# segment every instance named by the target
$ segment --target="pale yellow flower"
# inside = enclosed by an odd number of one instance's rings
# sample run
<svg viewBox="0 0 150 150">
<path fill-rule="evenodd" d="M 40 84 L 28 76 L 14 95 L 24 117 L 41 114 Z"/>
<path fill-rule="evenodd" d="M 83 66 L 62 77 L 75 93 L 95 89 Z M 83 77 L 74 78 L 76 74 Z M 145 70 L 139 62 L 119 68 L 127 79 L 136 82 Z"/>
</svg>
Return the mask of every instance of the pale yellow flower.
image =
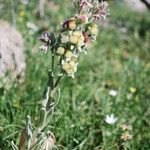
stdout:
<svg viewBox="0 0 150 150">
<path fill-rule="evenodd" d="M 70 36 L 70 42 L 73 44 L 75 44 L 80 47 L 84 45 L 84 36 L 82 35 L 83 34 L 77 31 L 73 32 L 72 33 Z"/>
<path fill-rule="evenodd" d="M 70 42 L 74 44 L 77 44 L 78 42 L 78 37 L 73 35 L 71 35 L 70 38 Z"/>
<path fill-rule="evenodd" d="M 58 53 L 56 54 L 63 55 L 65 52 L 65 48 L 61 47 L 59 47 L 56 52 Z"/>
<path fill-rule="evenodd" d="M 91 33 L 89 34 L 96 35 L 98 34 L 98 28 L 96 24 L 92 24 L 88 26 L 88 31 Z"/>
<path fill-rule="evenodd" d="M 63 70 L 67 73 L 67 75 L 72 77 L 73 78 L 74 78 L 74 74 L 77 70 L 77 63 L 73 62 L 75 61 L 70 61 L 68 62 L 62 61 L 62 66 Z"/>
<path fill-rule="evenodd" d="M 73 54 L 72 52 L 68 50 L 65 54 L 66 59 L 67 58 L 71 58 Z"/>
</svg>

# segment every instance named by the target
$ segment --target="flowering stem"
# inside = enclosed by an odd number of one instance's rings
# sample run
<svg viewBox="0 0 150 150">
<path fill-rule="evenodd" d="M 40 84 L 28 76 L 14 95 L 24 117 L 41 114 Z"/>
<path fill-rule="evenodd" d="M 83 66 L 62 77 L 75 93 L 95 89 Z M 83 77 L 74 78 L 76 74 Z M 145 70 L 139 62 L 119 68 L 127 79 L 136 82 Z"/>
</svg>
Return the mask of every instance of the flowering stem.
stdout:
<svg viewBox="0 0 150 150">
<path fill-rule="evenodd" d="M 60 77 L 59 75 L 54 85 L 54 87 L 55 89 L 58 85 L 60 81 L 61 80 L 64 73 L 63 69 L 60 74 Z"/>
<path fill-rule="evenodd" d="M 58 84 L 60 81 L 62 77 L 63 76 L 59 76 L 56 81 L 54 85 L 54 89 L 55 88 L 59 85 Z"/>
<path fill-rule="evenodd" d="M 73 78 L 77 70 L 78 62 L 78 57 L 80 53 L 85 52 L 87 47 L 88 41 L 95 40 L 98 33 L 98 28 L 96 22 L 101 18 L 105 18 L 108 14 L 107 6 L 108 6 L 107 2 L 102 2 L 100 3 L 94 0 L 73 0 L 77 10 L 77 13 L 74 18 L 67 19 L 63 24 L 63 28 L 59 36 L 55 38 L 54 34 L 46 32 L 41 35 L 38 39 L 45 44 L 41 47 L 46 53 L 51 46 L 51 69 L 48 73 L 48 78 L 46 90 L 44 93 L 44 101 L 43 99 L 40 112 L 39 123 L 35 130 L 33 130 L 30 117 L 28 118 L 25 130 L 26 139 L 22 141 L 24 133 L 22 134 L 20 142 L 20 150 L 26 145 L 23 143 L 27 142 L 28 150 L 39 149 L 44 150 L 47 143 L 47 139 L 51 138 L 49 134 L 45 133 L 44 131 L 48 124 L 53 114 L 54 108 L 58 104 L 60 97 L 60 91 L 58 90 L 58 86 L 63 75 L 65 74 Z M 59 65 L 60 73 L 56 78 L 55 65 L 55 57 L 60 57 Z M 94 19 L 94 22 L 90 21 Z"/>
<path fill-rule="evenodd" d="M 39 135 L 37 134 L 41 134 L 46 127 L 49 122 L 49 121 L 51 118 L 53 113 L 54 107 L 54 102 L 53 104 L 54 98 L 54 93 L 55 93 L 54 91 L 56 87 L 57 87 L 60 80 L 60 78 L 57 79 L 55 85 L 54 84 L 54 68 L 55 58 L 54 51 L 54 47 L 52 47 L 51 53 L 52 51 L 51 57 L 52 55 L 51 59 L 52 57 L 51 65 L 51 69 L 48 73 L 48 80 L 47 84 L 46 93 L 44 93 L 44 97 L 46 98 L 46 104 L 43 109 L 43 105 L 42 107 L 42 111 L 40 115 L 41 115 L 40 120 L 41 122 L 41 120 L 43 121 L 39 124 L 41 124 L 37 129 L 34 135 L 34 139 L 35 138 Z M 32 144 L 29 149 L 32 150 L 39 142 L 40 141 L 36 141 L 33 146 Z M 41 114 L 44 113 L 44 115 Z"/>
<path fill-rule="evenodd" d="M 53 75 L 54 67 L 55 58 L 54 51 L 54 47 L 52 47 L 52 64 L 51 68 L 52 74 L 52 82 L 51 89 L 52 87 L 51 91 L 53 88 L 53 83 L 54 73 Z"/>
</svg>

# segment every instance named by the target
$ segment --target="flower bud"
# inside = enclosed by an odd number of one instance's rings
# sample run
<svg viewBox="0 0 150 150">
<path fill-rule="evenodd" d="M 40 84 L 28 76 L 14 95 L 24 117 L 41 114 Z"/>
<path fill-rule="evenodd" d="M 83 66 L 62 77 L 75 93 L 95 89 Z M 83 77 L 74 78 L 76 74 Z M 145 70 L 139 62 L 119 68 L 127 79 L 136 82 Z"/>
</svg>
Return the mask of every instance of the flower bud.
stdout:
<svg viewBox="0 0 150 150">
<path fill-rule="evenodd" d="M 72 57 L 73 53 L 70 51 L 68 51 L 65 53 L 65 57 L 68 58 Z"/>
<path fill-rule="evenodd" d="M 63 47 L 59 47 L 56 52 L 58 53 L 56 54 L 63 55 L 65 53 L 65 49 Z"/>
<path fill-rule="evenodd" d="M 72 30 L 76 29 L 76 25 L 77 27 L 76 23 L 76 19 L 75 18 L 71 18 L 71 19 L 66 20 L 63 25 L 63 28 L 66 29 Z"/>
<path fill-rule="evenodd" d="M 84 22 L 87 23 L 88 21 L 88 17 L 85 15 L 80 15 L 82 16 L 78 16 L 78 18 L 79 22 L 84 23 Z"/>
<path fill-rule="evenodd" d="M 71 31 L 72 30 L 76 29 L 76 20 L 72 20 L 74 19 L 68 21 L 68 27 Z"/>
<path fill-rule="evenodd" d="M 97 35 L 98 33 L 98 28 L 96 24 L 92 24 L 88 26 L 88 31 L 89 31 L 91 35 Z"/>
<path fill-rule="evenodd" d="M 70 42 L 73 44 L 77 44 L 78 40 L 78 37 L 74 35 L 70 35 Z"/>
<path fill-rule="evenodd" d="M 84 40 L 85 43 L 90 43 L 90 39 L 89 35 L 85 32 L 83 32 Z"/>
</svg>

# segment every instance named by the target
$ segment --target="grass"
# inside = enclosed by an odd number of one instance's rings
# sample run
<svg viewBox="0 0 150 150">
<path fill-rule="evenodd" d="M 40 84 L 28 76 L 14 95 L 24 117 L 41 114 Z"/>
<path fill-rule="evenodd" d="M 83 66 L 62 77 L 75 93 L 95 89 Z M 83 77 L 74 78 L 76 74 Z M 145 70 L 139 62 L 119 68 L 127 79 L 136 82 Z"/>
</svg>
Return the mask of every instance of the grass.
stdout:
<svg viewBox="0 0 150 150">
<path fill-rule="evenodd" d="M 150 134 L 149 130 L 150 124 L 149 120 L 150 116 L 150 106 L 149 102 L 150 96 L 150 77 L 150 46 L 149 48 L 150 31 L 149 27 L 150 21 L 148 14 L 142 14 L 133 12 L 119 5 L 112 4 L 110 7 L 111 12 L 110 21 L 108 28 L 100 27 L 100 31 L 97 43 L 89 48 L 87 56 L 83 55 L 80 60 L 78 71 L 74 80 L 68 77 L 63 80 L 61 86 L 61 98 L 60 102 L 55 110 L 54 115 L 49 125 L 49 129 L 55 134 L 58 148 L 65 150 L 98 150 L 102 149 L 109 150 L 127 149 L 134 150 L 146 150 L 150 149 Z M 50 54 L 44 55 L 39 49 L 40 44 L 36 39 L 43 30 L 47 29 L 53 31 L 58 31 L 60 24 L 66 17 L 73 15 L 72 9 L 68 1 L 67 1 L 62 4 L 58 1 L 56 1 L 58 9 L 46 9 L 46 17 L 40 20 L 36 14 L 37 8 L 33 0 L 28 6 L 23 6 L 22 4 L 18 4 L 18 15 L 20 11 L 24 11 L 26 15 L 17 17 L 17 27 L 22 33 L 25 40 L 25 48 L 27 68 L 24 81 L 21 83 L 14 82 L 11 87 L 5 87 L 1 86 L 0 93 L 0 126 L 4 128 L 4 130 L 0 132 L 0 150 L 10 150 L 10 141 L 18 142 L 18 133 L 25 122 L 24 121 L 27 115 L 32 115 L 32 122 L 36 122 L 43 92 L 47 78 L 47 72 L 49 65 L 49 58 Z M 124 123 L 132 125 L 133 128 L 131 132 L 133 136 L 132 140 L 124 142 L 120 139 L 123 132 L 119 125 Z M 35 22 L 40 28 L 39 32 L 35 33 L 34 35 L 30 35 L 26 26 L 27 21 Z M 115 125 L 108 125 L 105 121 L 105 116 L 112 113 L 119 118 Z M 117 97 L 113 97 L 109 95 L 109 91 L 113 89 L 118 91 Z M 135 88 L 137 92 L 132 92 L 130 88 Z M 9 19 L 8 13 L 4 18 Z"/>
</svg>

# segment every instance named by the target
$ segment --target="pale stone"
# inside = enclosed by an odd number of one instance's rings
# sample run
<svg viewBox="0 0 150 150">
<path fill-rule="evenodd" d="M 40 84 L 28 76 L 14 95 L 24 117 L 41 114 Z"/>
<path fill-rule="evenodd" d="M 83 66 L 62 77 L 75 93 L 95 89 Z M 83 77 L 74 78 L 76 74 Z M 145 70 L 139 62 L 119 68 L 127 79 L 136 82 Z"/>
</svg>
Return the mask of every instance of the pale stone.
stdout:
<svg viewBox="0 0 150 150">
<path fill-rule="evenodd" d="M 24 54 L 23 49 L 24 45 L 23 44 L 23 38 L 21 34 L 14 28 L 10 26 L 7 22 L 1 21 L 0 22 L 0 77 L 5 77 L 7 71 L 8 73 L 8 70 L 11 74 L 11 78 L 19 77 L 19 78 L 23 76 L 24 74 L 25 66 L 26 66 Z"/>
<path fill-rule="evenodd" d="M 147 10 L 147 8 L 145 4 L 139 0 L 124 0 L 124 1 L 132 10 L 142 12 Z M 148 0 L 146 1 L 150 3 L 150 0 Z"/>
</svg>

